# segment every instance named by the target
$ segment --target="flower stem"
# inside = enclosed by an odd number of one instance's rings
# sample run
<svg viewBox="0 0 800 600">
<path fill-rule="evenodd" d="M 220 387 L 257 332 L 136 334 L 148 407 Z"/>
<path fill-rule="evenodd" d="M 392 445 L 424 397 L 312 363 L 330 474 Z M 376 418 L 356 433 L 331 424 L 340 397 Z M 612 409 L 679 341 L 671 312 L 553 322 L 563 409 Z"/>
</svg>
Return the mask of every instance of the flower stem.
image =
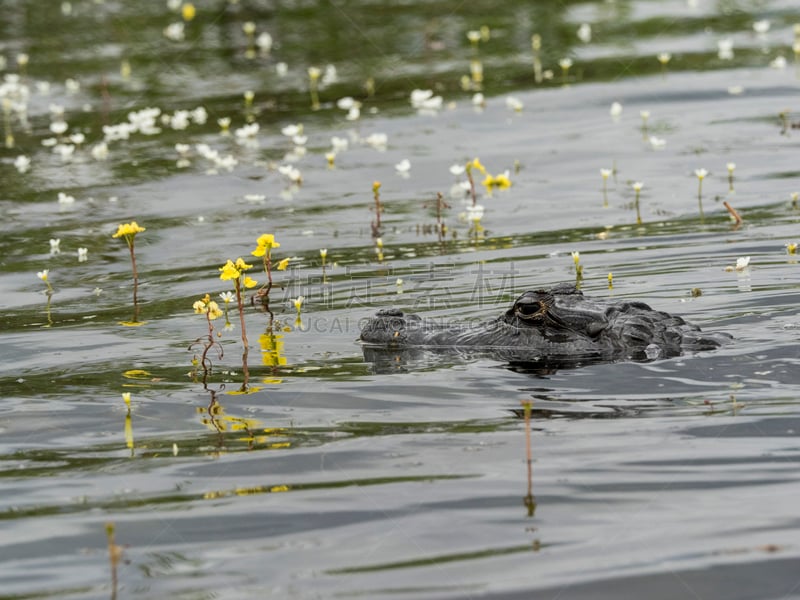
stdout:
<svg viewBox="0 0 800 600">
<path fill-rule="evenodd" d="M 134 306 L 138 305 L 138 271 L 136 263 L 135 253 L 134 246 L 134 240 L 132 236 L 128 239 L 128 243 L 131 257 L 133 278 L 133 298 Z"/>
</svg>

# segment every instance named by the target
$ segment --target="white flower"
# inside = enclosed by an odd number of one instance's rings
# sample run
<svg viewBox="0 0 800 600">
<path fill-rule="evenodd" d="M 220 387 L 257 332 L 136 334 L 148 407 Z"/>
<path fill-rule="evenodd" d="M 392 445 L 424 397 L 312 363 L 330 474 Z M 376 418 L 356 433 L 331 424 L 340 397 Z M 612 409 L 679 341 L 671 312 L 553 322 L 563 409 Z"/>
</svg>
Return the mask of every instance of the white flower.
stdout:
<svg viewBox="0 0 800 600">
<path fill-rule="evenodd" d="M 208 114 L 206 110 L 203 106 L 199 106 L 190 112 L 190 116 L 193 122 L 199 125 L 202 125 L 206 123 L 208 118 Z"/>
<path fill-rule="evenodd" d="M 24 155 L 20 155 L 15 158 L 14 165 L 18 172 L 22 174 L 26 173 L 29 169 L 31 164 L 30 158 Z"/>
<path fill-rule="evenodd" d="M 229 117 L 222 117 L 217 119 L 217 123 L 221 129 L 226 130 L 230 127 L 231 122 L 231 118 Z"/>
<path fill-rule="evenodd" d="M 517 98 L 512 96 L 508 96 L 505 101 L 507 107 L 517 112 L 521 112 L 524 106 L 522 102 Z"/>
<path fill-rule="evenodd" d="M 349 121 L 354 121 L 360 119 L 360 105 L 357 104 L 351 107 L 348 112 L 345 118 Z"/>
<path fill-rule="evenodd" d="M 365 140 L 366 143 L 374 148 L 382 151 L 386 149 L 388 142 L 388 136 L 384 133 L 373 133 L 368 136 Z"/>
<path fill-rule="evenodd" d="M 408 159 L 404 159 L 395 165 L 395 168 L 398 173 L 402 175 L 408 175 L 411 167 L 411 163 Z"/>
<path fill-rule="evenodd" d="M 471 43 L 475 44 L 479 42 L 481 38 L 481 34 L 479 30 L 471 30 L 467 31 L 466 35 L 468 39 Z"/>
<path fill-rule="evenodd" d="M 339 109 L 344 110 L 350 110 L 357 103 L 353 98 L 349 96 L 345 96 L 337 100 L 336 104 Z M 412 93 L 412 99 L 413 97 L 413 91 Z"/>
<path fill-rule="evenodd" d="M 55 255 L 60 254 L 60 238 L 52 239 L 52 237 L 49 241 L 50 247 L 50 254 Z"/>
<path fill-rule="evenodd" d="M 413 108 L 418 108 L 427 100 L 433 96 L 433 91 L 429 89 L 428 90 L 414 89 L 410 95 L 410 101 Z"/>
<path fill-rule="evenodd" d="M 641 110 L 640 112 L 640 116 L 643 121 L 647 121 L 651 115 L 650 111 L 646 110 Z"/>
<path fill-rule="evenodd" d="M 641 191 L 643 187 L 643 183 L 637 181 L 632 184 L 632 187 L 635 192 L 639 192 Z"/>
<path fill-rule="evenodd" d="M 662 65 L 666 65 L 671 59 L 672 55 L 668 52 L 662 52 L 657 55 L 657 59 Z"/>
<path fill-rule="evenodd" d="M 293 183 L 298 184 L 302 183 L 302 176 L 300 171 L 296 168 L 291 165 L 284 165 L 278 167 L 278 171 L 283 175 L 289 179 Z"/>
<path fill-rule="evenodd" d="M 327 248 L 323 248 L 319 250 L 321 258 L 324 260 L 327 256 L 328 252 L 328 249 Z"/>
<path fill-rule="evenodd" d="M 68 195 L 63 192 L 58 192 L 58 204 L 69 205 L 75 203 L 75 197 Z"/>
<path fill-rule="evenodd" d="M 473 106 L 478 107 L 484 107 L 486 103 L 484 95 L 480 92 L 476 92 L 472 97 L 471 101 Z"/>
<path fill-rule="evenodd" d="M 303 126 L 300 124 L 291 124 L 286 126 L 281 129 L 281 133 L 285 136 L 291 138 L 295 136 L 301 135 L 303 132 Z"/>
<path fill-rule="evenodd" d="M 46 282 L 48 279 L 49 270 L 47 269 L 42 270 L 44 271 L 37 272 L 37 277 L 41 280 Z"/>
<path fill-rule="evenodd" d="M 280 77 L 284 77 L 288 72 L 288 67 L 287 63 L 283 62 L 278 62 L 275 66 L 276 74 Z"/>
<path fill-rule="evenodd" d="M 77 257 L 79 262 L 86 262 L 88 259 L 88 249 L 85 247 L 79 247 L 77 251 Z"/>
<path fill-rule="evenodd" d="M 752 25 L 753 29 L 757 34 L 761 35 L 766 34 L 769 30 L 771 25 L 769 20 L 764 19 L 764 20 L 755 21 Z"/>
<path fill-rule="evenodd" d="M 255 42 L 259 49 L 264 53 L 269 53 L 272 47 L 273 43 L 273 39 L 271 35 L 267 32 L 263 32 L 256 38 Z"/>
<path fill-rule="evenodd" d="M 424 101 L 417 107 L 419 111 L 423 112 L 427 112 L 436 111 L 440 110 L 443 104 L 443 100 L 442 96 L 434 96 L 429 98 Z"/>
<path fill-rule="evenodd" d="M 620 103 L 616 101 L 612 103 L 610 110 L 610 115 L 614 118 L 620 117 L 623 111 L 623 107 Z"/>
<path fill-rule="evenodd" d="M 185 39 L 184 22 L 175 22 L 167 26 L 163 31 L 163 35 L 169 40 L 179 42 Z"/>
<path fill-rule="evenodd" d="M 336 68 L 333 64 L 328 64 L 325 68 L 321 80 L 321 85 L 324 86 L 330 85 L 338 81 L 338 73 Z"/>
<path fill-rule="evenodd" d="M 733 40 L 729 38 L 725 38 L 717 41 L 718 49 L 718 58 L 721 60 L 731 60 L 734 58 L 733 45 Z"/>
<path fill-rule="evenodd" d="M 176 143 L 175 146 L 175 150 L 182 156 L 183 156 L 187 155 L 191 148 L 190 144 Z"/>
<path fill-rule="evenodd" d="M 227 291 L 219 294 L 220 299 L 226 304 L 230 303 L 235 300 L 235 296 L 232 291 Z"/>
<path fill-rule="evenodd" d="M 308 140 L 308 136 L 302 135 L 296 135 L 292 137 L 292 142 L 297 146 L 304 146 Z"/>
<path fill-rule="evenodd" d="M 341 138 L 334 136 L 331 139 L 332 149 L 334 153 L 342 152 L 347 150 L 349 146 L 349 142 L 347 138 Z"/>
<path fill-rule="evenodd" d="M 559 66 L 565 71 L 569 69 L 573 64 L 573 63 L 572 59 L 568 57 L 564 57 L 558 61 Z"/>
<path fill-rule="evenodd" d="M 613 173 L 612 169 L 601 168 L 600 171 L 601 175 L 604 180 L 608 179 Z"/>
<path fill-rule="evenodd" d="M 61 159 L 66 162 L 71 160 L 73 154 L 75 150 L 75 146 L 71 144 L 58 144 L 53 147 L 53 151 L 61 156 Z"/>
<path fill-rule="evenodd" d="M 736 264 L 735 266 L 735 270 L 740 272 L 743 271 L 749 267 L 750 259 L 750 255 L 745 257 L 741 257 L 737 258 Z"/>
<path fill-rule="evenodd" d="M 310 66 L 307 70 L 310 80 L 314 81 L 318 80 L 322 74 L 321 69 L 315 66 Z"/>
<path fill-rule="evenodd" d="M 732 162 L 728 162 L 726 166 L 729 173 L 732 174 L 734 171 L 736 167 L 736 164 Z"/>
<path fill-rule="evenodd" d="M 93 146 L 91 150 L 91 154 L 94 159 L 99 160 L 105 160 L 108 156 L 109 152 L 106 142 L 100 142 Z"/>
<path fill-rule="evenodd" d="M 577 31 L 577 36 L 580 41 L 584 43 L 588 43 L 591 42 L 592 36 L 592 32 L 591 25 L 587 23 L 582 23 Z"/>
<path fill-rule="evenodd" d="M 247 21 L 242 24 L 242 29 L 245 34 L 249 36 L 254 34 L 256 30 L 256 24 L 251 21 Z"/>
<path fill-rule="evenodd" d="M 484 208 L 481 204 L 476 204 L 467 207 L 467 218 L 473 222 L 477 222 L 481 220 L 484 214 Z"/>
<path fill-rule="evenodd" d="M 216 166 L 220 168 L 225 169 L 229 172 L 233 170 L 238 163 L 238 161 L 231 153 L 223 157 L 219 157 L 214 161 Z"/>
<path fill-rule="evenodd" d="M 259 123 L 251 123 L 235 130 L 234 133 L 237 138 L 242 139 L 251 138 L 255 137 L 258 132 L 260 128 Z"/>
<path fill-rule="evenodd" d="M 785 69 L 787 65 L 787 61 L 785 57 L 781 55 L 779 55 L 769 63 L 769 66 L 774 69 L 781 70 Z"/>
<path fill-rule="evenodd" d="M 663 148 L 667 144 L 665 139 L 650 135 L 648 139 L 650 143 L 652 148 L 656 150 Z"/>
<path fill-rule="evenodd" d="M 85 140 L 85 135 L 82 133 L 74 133 L 69 136 L 69 139 L 73 144 L 78 145 L 82 144 Z"/>
<path fill-rule="evenodd" d="M 462 164 L 454 164 L 449 167 L 449 169 L 450 173 L 455 176 L 459 176 L 465 172 L 465 166 Z"/>
<path fill-rule="evenodd" d="M 67 131 L 69 125 L 64 121 L 53 121 L 49 127 L 50 131 L 57 135 L 60 135 Z"/>
<path fill-rule="evenodd" d="M 699 168 L 701 169 L 696 169 L 694 172 L 698 179 L 702 180 L 708 175 L 708 171 L 703 168 Z"/>
<path fill-rule="evenodd" d="M 182 130 L 186 129 L 189 125 L 190 112 L 187 110 L 176 110 L 174 114 L 169 118 L 169 122 L 170 126 L 173 130 Z"/>
</svg>

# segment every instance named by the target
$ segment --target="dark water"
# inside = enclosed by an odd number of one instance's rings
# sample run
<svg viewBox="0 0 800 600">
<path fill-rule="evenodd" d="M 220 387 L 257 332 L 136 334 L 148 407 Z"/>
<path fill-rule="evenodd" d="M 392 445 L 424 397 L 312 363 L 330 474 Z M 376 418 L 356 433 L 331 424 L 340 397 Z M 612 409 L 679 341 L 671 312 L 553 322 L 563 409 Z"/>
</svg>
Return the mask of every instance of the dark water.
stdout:
<svg viewBox="0 0 800 600">
<path fill-rule="evenodd" d="M 6 79 L 12 147 L 0 152 L 0 324 L 0 486 L 0 598 L 107 598 L 113 594 L 105 525 L 112 522 L 121 553 L 117 598 L 342 597 L 391 598 L 800 598 L 798 480 L 800 420 L 800 275 L 786 245 L 800 241 L 798 208 L 798 70 L 792 45 L 799 16 L 789 2 L 516 2 L 503 5 L 274 3 L 199 3 L 182 41 L 169 41 L 162 31 L 183 18 L 164 3 L 74 2 L 64 7 L 22 1 L 5 3 L 0 23 Z M 497 315 L 522 291 L 575 280 L 573 251 L 579 251 L 586 295 L 640 300 L 735 338 L 720 350 L 646 363 L 615 363 L 556 370 L 529 369 L 484 356 L 425 353 L 367 356 L 356 342 L 359 321 L 388 305 L 433 317 L 474 319 Z M 228 258 L 247 257 L 262 233 L 276 234 L 275 259 L 291 258 L 289 269 L 275 273 L 269 314 L 247 305 L 248 356 L 244 365 L 238 314 L 214 322 L 224 353 L 205 382 L 191 362 L 208 325 L 191 304 L 230 289 L 217 270 Z M 489 195 L 477 179 L 483 231 L 469 227 L 469 197 L 450 188 L 466 178 L 448 171 L 477 157 L 494 176 L 508 169 L 512 186 Z M 159 107 L 158 133 L 109 141 L 106 159 L 92 156 L 109 126 L 146 107 Z M 139 304 L 133 307 L 130 258 L 125 243 L 110 236 L 131 219 L 148 228 L 136 236 Z M 319 89 L 320 110 L 311 110 L 307 67 L 335 64 L 339 78 Z M 475 107 L 459 81 L 475 59 L 483 63 L 485 107 Z M 408 99 L 416 87 L 444 95 L 441 109 L 418 115 Z M 248 52 L 247 20 L 274 37 L 270 53 Z M 65 160 L 42 141 L 77 133 L 86 137 Z M 372 236 L 373 181 L 381 181 L 381 249 Z M 541 63 L 554 77 L 536 83 L 530 37 L 542 35 Z M 231 117 L 231 133 L 249 122 L 261 125 L 251 139 L 220 135 L 220 117 Z M 532 401 L 532 478 L 528 478 L 523 402 Z M 346 95 L 363 102 L 360 119 L 349 121 L 335 102 Z M 199 143 L 237 159 L 231 171 L 200 155 Z M 436 192 L 446 199 L 444 240 L 436 237 Z M 51 104 L 63 105 L 67 133 L 51 132 Z M 492 38 L 473 49 L 465 32 L 488 24 Z M 191 117 L 183 130 L 175 111 L 205 106 L 208 121 Z M 280 129 L 302 123 L 305 154 Z M 302 172 L 302 184 L 294 186 L 277 169 L 291 163 Z M 350 140 L 328 169 L 332 135 Z M 575 32 L 581 23 L 592 23 L 592 42 L 580 42 Z M 718 41 L 732 40 L 734 58 L 720 58 Z M 366 139 L 385 132 L 386 149 L 376 149 Z M 32 159 L 25 174 L 13 166 L 19 154 Z M 735 226 L 723 201 L 739 211 L 744 223 Z M 412 163 L 408 178 L 394 168 L 406 158 Z M 292 298 L 305 296 L 299 325 Z M 752 23 L 767 19 L 769 31 L 757 34 Z M 618 120 L 609 115 L 613 101 L 624 106 Z M 707 169 L 699 199 L 696 169 Z M 634 182 L 642 182 L 637 223 Z M 49 239 L 60 238 L 60 254 L 50 254 Z M 600 169 L 614 169 L 604 192 Z M 175 144 L 191 144 L 182 164 Z M 524 104 L 520 112 L 506 105 L 509 95 Z M 664 68 L 655 57 L 664 50 L 672 55 Z M 750 256 L 749 267 L 736 271 L 737 258 Z M 45 268 L 54 293 L 36 275 Z M 59 205 L 59 191 L 76 199 Z M 130 412 L 120 396 L 131 392 Z"/>
</svg>

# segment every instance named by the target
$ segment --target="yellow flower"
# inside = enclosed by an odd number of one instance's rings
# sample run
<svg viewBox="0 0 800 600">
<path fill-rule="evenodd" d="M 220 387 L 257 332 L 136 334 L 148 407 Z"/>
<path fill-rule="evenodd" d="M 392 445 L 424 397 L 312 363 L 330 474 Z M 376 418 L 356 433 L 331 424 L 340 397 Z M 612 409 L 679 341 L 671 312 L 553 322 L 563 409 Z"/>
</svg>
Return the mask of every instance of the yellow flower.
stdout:
<svg viewBox="0 0 800 600">
<path fill-rule="evenodd" d="M 213 301 L 210 301 L 207 306 L 208 318 L 212 320 L 217 318 L 223 315 L 223 311 L 219 307 L 217 303 Z"/>
<path fill-rule="evenodd" d="M 147 229 L 140 226 L 134 221 L 130 223 L 124 224 L 120 224 L 116 233 L 112 235 L 113 238 L 117 238 L 125 236 L 132 236 L 138 233 L 143 232 Z"/>
<path fill-rule="evenodd" d="M 286 270 L 289 264 L 290 260 L 289 258 L 285 258 L 279 262 L 277 266 L 277 270 L 283 271 Z"/>
<path fill-rule="evenodd" d="M 240 275 L 240 271 L 236 267 L 233 262 L 229 259 L 223 267 L 219 268 L 220 273 L 221 271 L 220 279 L 225 280 L 234 280 L 238 279 Z"/>
<path fill-rule="evenodd" d="M 130 407 L 131 397 L 131 393 L 129 392 L 125 392 L 121 394 L 124 402 L 125 402 L 126 406 Z"/>
<path fill-rule="evenodd" d="M 195 302 L 194 301 L 193 307 L 195 314 L 204 314 L 207 312 L 207 308 L 206 304 L 203 300 L 199 300 Z"/>
<path fill-rule="evenodd" d="M 299 313 L 301 310 L 302 305 L 304 300 L 304 296 L 298 296 L 293 302 L 297 312 Z"/>
<path fill-rule="evenodd" d="M 270 249 L 280 247 L 280 243 L 277 242 L 273 234 L 262 234 L 257 240 L 257 248 L 250 253 L 254 256 L 259 257 L 269 255 Z"/>
<path fill-rule="evenodd" d="M 487 171 L 478 158 L 476 158 L 471 161 L 467 163 L 467 168 L 470 169 L 474 168 L 484 174 L 487 174 Z"/>
<path fill-rule="evenodd" d="M 246 288 L 251 288 L 256 286 L 257 285 L 257 281 L 246 275 L 243 283 Z"/>
<path fill-rule="evenodd" d="M 191 3 L 184 3 L 181 8 L 182 16 L 185 21 L 190 21 L 194 19 L 196 12 L 195 6 Z"/>
<path fill-rule="evenodd" d="M 381 182 L 379 181 L 374 181 L 372 186 L 372 190 L 374 194 L 378 193 L 379 190 L 381 186 Z"/>
<path fill-rule="evenodd" d="M 496 176 L 491 176 L 493 175 L 487 173 L 485 178 L 482 183 L 486 188 L 490 189 L 495 188 L 502 189 L 506 189 L 511 186 L 511 182 L 509 177 L 507 173 L 500 174 Z"/>
<path fill-rule="evenodd" d="M 247 270 L 253 267 L 253 265 L 245 263 L 243 259 L 240 257 L 236 259 L 235 266 L 238 270 L 243 271 Z"/>
</svg>

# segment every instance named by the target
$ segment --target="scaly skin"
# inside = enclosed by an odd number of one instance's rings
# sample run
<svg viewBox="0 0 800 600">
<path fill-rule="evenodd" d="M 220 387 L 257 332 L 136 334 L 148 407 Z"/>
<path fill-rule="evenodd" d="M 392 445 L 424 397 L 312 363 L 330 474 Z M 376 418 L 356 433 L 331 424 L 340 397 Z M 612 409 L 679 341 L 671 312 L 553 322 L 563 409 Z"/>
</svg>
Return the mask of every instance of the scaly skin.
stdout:
<svg viewBox="0 0 800 600">
<path fill-rule="evenodd" d="M 706 334 L 680 317 L 652 309 L 644 303 L 587 298 L 572 285 L 561 284 L 547 290 L 529 291 L 519 297 L 511 308 L 498 318 L 476 324 L 464 323 L 444 323 L 433 320 L 424 320 L 417 315 L 404 313 L 397 309 L 382 310 L 363 325 L 360 338 L 365 345 L 392 348 L 416 348 L 478 350 L 504 358 L 509 355 L 537 360 L 619 360 L 624 359 L 643 360 L 676 356 L 684 352 L 716 349 L 731 338 L 727 334 L 715 333 Z"/>
</svg>

